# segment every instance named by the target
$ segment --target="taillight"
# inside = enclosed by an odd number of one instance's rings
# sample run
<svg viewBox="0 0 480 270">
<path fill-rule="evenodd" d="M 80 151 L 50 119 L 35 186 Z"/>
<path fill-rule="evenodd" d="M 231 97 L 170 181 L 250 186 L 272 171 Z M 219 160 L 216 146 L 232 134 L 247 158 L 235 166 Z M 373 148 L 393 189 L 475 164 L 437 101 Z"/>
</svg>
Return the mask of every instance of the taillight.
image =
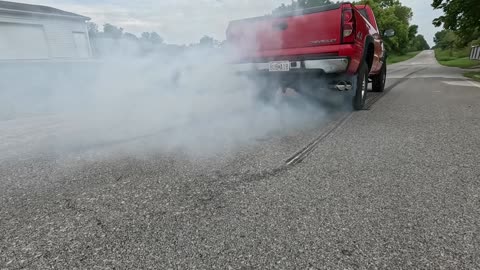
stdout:
<svg viewBox="0 0 480 270">
<path fill-rule="evenodd" d="M 342 17 L 343 21 L 342 27 L 343 31 L 342 35 L 343 41 L 343 43 L 353 43 L 355 39 L 355 33 L 354 35 L 355 29 L 355 23 L 354 14 L 352 9 L 345 9 L 344 8 Z"/>
</svg>

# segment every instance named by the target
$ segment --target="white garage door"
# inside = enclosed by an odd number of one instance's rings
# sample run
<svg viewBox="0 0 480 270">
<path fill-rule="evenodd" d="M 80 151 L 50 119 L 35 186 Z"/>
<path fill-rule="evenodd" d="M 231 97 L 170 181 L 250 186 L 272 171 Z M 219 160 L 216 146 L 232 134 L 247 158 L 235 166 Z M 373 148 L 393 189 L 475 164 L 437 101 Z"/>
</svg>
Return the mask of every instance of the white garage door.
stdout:
<svg viewBox="0 0 480 270">
<path fill-rule="evenodd" d="M 38 25 L 5 23 L 0 23 L 0 60 L 27 59 L 44 59 L 49 58 L 49 51 L 43 27 L 44 26 Z"/>
<path fill-rule="evenodd" d="M 88 43 L 87 38 L 85 33 L 79 32 L 75 32 L 73 33 L 75 45 L 76 46 L 77 56 L 80 58 L 87 58 L 90 56 Z"/>
</svg>

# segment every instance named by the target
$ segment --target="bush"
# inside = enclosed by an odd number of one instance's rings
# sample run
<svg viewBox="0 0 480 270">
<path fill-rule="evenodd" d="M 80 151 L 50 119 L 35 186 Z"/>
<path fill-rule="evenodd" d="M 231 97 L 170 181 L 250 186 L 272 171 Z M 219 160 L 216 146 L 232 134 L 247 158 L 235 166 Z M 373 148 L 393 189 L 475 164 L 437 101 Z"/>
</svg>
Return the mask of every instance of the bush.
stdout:
<svg viewBox="0 0 480 270">
<path fill-rule="evenodd" d="M 469 47 L 474 46 L 480 46 L 480 39 L 476 39 L 478 40 L 473 40 L 472 43 L 471 41 L 469 45 L 471 46 Z"/>
<path fill-rule="evenodd" d="M 470 53 L 470 48 L 464 48 L 462 49 L 456 49 L 448 50 L 436 49 L 435 52 L 436 57 L 438 61 L 449 61 L 454 60 L 460 58 L 469 57 Z"/>
<path fill-rule="evenodd" d="M 446 50 L 436 49 L 435 52 L 436 59 L 440 62 L 439 63 L 446 66 L 464 68 L 471 68 L 480 65 L 480 61 L 472 60 L 469 59 L 470 53 L 470 47 L 465 47 L 467 48 L 452 50 Z"/>
</svg>

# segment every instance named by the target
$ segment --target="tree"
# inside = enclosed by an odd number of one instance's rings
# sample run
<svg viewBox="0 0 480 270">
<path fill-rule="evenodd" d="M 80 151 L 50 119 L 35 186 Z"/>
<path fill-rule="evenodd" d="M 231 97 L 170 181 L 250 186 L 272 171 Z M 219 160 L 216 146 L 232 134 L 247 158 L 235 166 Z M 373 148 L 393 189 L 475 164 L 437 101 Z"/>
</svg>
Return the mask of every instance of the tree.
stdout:
<svg viewBox="0 0 480 270">
<path fill-rule="evenodd" d="M 429 50 L 431 48 L 427 41 L 423 35 L 417 35 L 415 39 L 416 40 L 415 42 L 418 46 L 417 45 L 417 50 Z"/>
<path fill-rule="evenodd" d="M 387 50 L 397 53 L 405 53 L 408 49 L 410 42 L 415 36 L 418 28 L 414 26 L 410 26 L 410 21 L 413 15 L 411 8 L 402 5 L 402 3 L 398 0 L 362 0 L 357 4 L 368 4 L 373 10 L 376 16 L 377 23 L 381 33 L 388 29 L 394 29 L 396 33 L 396 36 L 391 38 L 385 39 L 385 45 Z"/>
<path fill-rule="evenodd" d="M 448 31 L 443 40 L 441 43 L 442 43 L 444 48 L 450 50 L 450 55 L 453 55 L 453 50 L 458 40 L 458 36 L 452 31 Z"/>
<path fill-rule="evenodd" d="M 408 38 L 410 42 L 408 49 L 410 51 L 419 51 L 431 49 L 428 43 L 423 35 L 417 35 L 418 31 L 418 25 L 412 25 L 409 27 L 408 34 Z"/>
<path fill-rule="evenodd" d="M 330 4 L 332 4 L 333 3 L 329 0 L 303 0 L 298 2 L 303 2 L 301 4 L 303 8 L 307 8 L 319 6 Z"/>
<path fill-rule="evenodd" d="M 433 21 L 433 24 L 438 27 L 443 25 L 445 29 L 457 32 L 463 39 L 464 45 L 473 40 L 480 37 L 478 34 L 480 27 L 480 0 L 433 0 L 432 6 L 436 9 L 443 10 L 444 14 Z M 473 36 L 471 35 L 476 32 L 478 36 Z"/>
<path fill-rule="evenodd" d="M 150 39 L 150 33 L 148 32 L 143 32 L 141 35 L 141 39 L 145 41 L 149 41 Z"/>
<path fill-rule="evenodd" d="M 437 48 L 441 48 L 441 43 L 445 36 L 447 32 L 447 30 L 443 30 L 438 32 L 437 32 L 434 37 L 434 41 L 436 49 Z"/>
<path fill-rule="evenodd" d="M 138 41 L 138 37 L 135 35 L 131 33 L 126 32 L 125 34 L 124 32 L 123 38 L 127 40 L 134 41 Z"/>
<path fill-rule="evenodd" d="M 416 36 L 418 32 L 418 25 L 411 25 L 409 28 L 409 32 L 408 36 L 410 40 L 413 40 Z"/>
<path fill-rule="evenodd" d="M 382 1 L 377 1 L 382 8 L 387 8 L 393 6 L 399 5 L 401 4 L 399 0 L 380 0 Z"/>
<path fill-rule="evenodd" d="M 425 39 L 423 35 L 417 35 L 412 39 L 409 50 L 412 51 L 419 51 L 431 49 L 428 43 Z"/>
<path fill-rule="evenodd" d="M 144 32 L 139 37 L 136 35 L 128 32 L 124 32 L 124 29 L 108 23 L 104 24 L 103 31 L 99 31 L 97 24 L 91 22 L 86 25 L 90 35 L 92 48 L 95 56 L 100 57 L 104 55 L 108 55 L 114 46 L 119 48 L 128 49 L 132 52 L 139 53 L 142 55 L 147 55 L 151 53 L 157 52 L 160 50 L 166 50 L 167 46 L 164 42 L 164 40 L 157 32 Z M 185 48 L 180 46 L 171 45 L 169 46 L 169 51 L 176 52 L 183 50 Z M 134 50 L 130 49 L 134 48 Z"/>
<path fill-rule="evenodd" d="M 114 39 L 118 39 L 122 38 L 123 34 L 123 28 L 117 27 L 108 23 L 104 25 L 103 34 L 105 37 Z"/>
<path fill-rule="evenodd" d="M 215 44 L 215 40 L 213 38 L 208 36 L 205 36 L 200 39 L 199 44 L 202 48 L 203 47 L 213 48 Z"/>
<path fill-rule="evenodd" d="M 449 30 L 443 30 L 441 31 L 436 33 L 434 39 L 435 44 L 436 47 L 444 50 L 449 49 L 451 54 L 453 53 L 453 50 L 458 42 L 458 37 L 453 31 Z"/>
<path fill-rule="evenodd" d="M 162 44 L 163 44 L 164 40 L 163 39 L 158 33 L 154 32 L 148 33 L 150 32 L 145 32 L 141 34 L 141 40 L 155 45 Z"/>
<path fill-rule="evenodd" d="M 200 39 L 198 43 L 194 43 L 189 45 L 189 48 L 193 48 L 210 49 L 217 49 L 221 48 L 225 45 L 225 41 L 221 41 L 217 40 L 212 37 L 205 35 Z"/>
<path fill-rule="evenodd" d="M 150 41 L 154 44 L 162 44 L 164 41 L 162 37 L 157 33 L 156 32 L 152 32 L 151 34 L 150 32 Z"/>
<path fill-rule="evenodd" d="M 90 38 L 94 38 L 98 36 L 99 34 L 99 32 L 98 25 L 92 22 L 88 22 L 87 25 L 87 30 L 89 34 Z"/>
</svg>

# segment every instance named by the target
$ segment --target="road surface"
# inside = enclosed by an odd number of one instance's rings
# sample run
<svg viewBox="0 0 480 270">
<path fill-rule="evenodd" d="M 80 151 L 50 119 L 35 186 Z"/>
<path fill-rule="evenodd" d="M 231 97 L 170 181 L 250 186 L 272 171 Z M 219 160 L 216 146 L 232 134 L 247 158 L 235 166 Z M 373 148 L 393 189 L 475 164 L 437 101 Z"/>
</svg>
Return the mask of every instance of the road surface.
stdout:
<svg viewBox="0 0 480 270">
<path fill-rule="evenodd" d="M 0 123 L 3 127 L 0 149 L 6 154 L 0 164 L 0 269 L 344 269 L 480 269 L 480 84 L 463 79 L 460 70 L 439 66 L 429 50 L 410 60 L 390 67 L 386 94 L 370 94 L 369 109 L 357 112 L 340 112 L 329 117 L 327 121 L 278 136 L 271 135 L 236 149 L 205 157 L 194 157 L 174 151 L 164 152 L 151 151 L 142 155 L 130 155 L 149 135 L 132 142 L 120 140 L 100 147 L 116 149 L 103 156 L 97 156 L 97 150 L 71 151 L 67 157 L 48 151 L 43 155 L 26 153 L 44 130 L 58 129 L 55 119 L 46 118 L 33 125 L 27 119 Z"/>
</svg>

